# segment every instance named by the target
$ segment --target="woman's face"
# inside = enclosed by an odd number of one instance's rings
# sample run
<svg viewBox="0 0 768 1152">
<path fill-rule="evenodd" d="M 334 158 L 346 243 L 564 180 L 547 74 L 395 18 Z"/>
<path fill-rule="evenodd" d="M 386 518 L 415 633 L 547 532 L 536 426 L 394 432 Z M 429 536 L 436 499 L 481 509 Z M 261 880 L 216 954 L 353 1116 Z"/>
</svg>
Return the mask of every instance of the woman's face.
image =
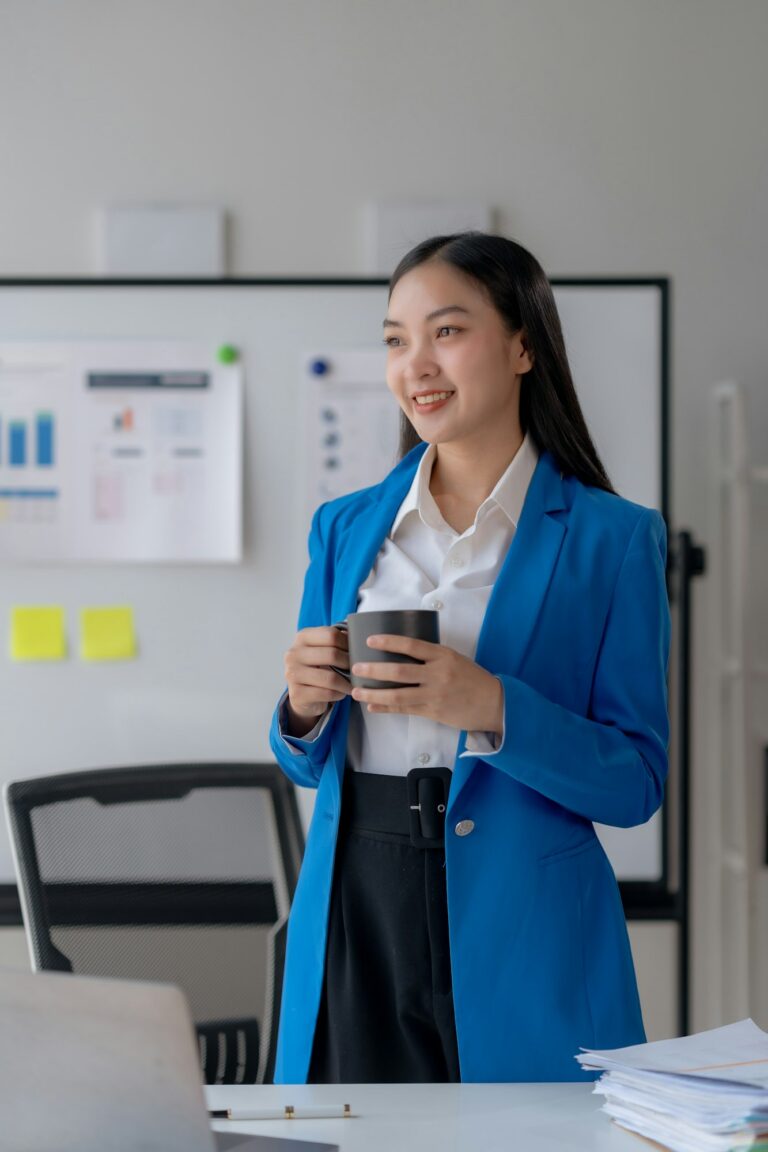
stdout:
<svg viewBox="0 0 768 1152">
<path fill-rule="evenodd" d="M 501 318 L 481 289 L 456 269 L 438 260 L 418 266 L 400 279 L 392 292 L 384 325 L 384 338 L 387 345 L 387 385 L 422 439 L 430 443 L 449 443 L 500 434 L 500 428 L 518 429 L 520 376 L 532 367 L 523 332 L 510 336 Z"/>
</svg>

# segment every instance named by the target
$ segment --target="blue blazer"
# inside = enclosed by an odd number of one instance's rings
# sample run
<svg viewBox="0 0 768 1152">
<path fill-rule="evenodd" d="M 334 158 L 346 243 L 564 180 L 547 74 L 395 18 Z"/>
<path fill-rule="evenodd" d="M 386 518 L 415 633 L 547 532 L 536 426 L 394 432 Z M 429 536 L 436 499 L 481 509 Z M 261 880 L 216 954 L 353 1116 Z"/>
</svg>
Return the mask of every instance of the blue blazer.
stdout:
<svg viewBox="0 0 768 1152">
<path fill-rule="evenodd" d="M 458 758 L 466 744 L 466 731 L 460 734 L 446 814 L 446 865 L 453 994 L 462 1081 L 553 1081 L 586 1079 L 573 1058 L 580 1046 L 606 1048 L 639 1043 L 645 1036 L 623 910 L 615 876 L 593 828 L 593 822 L 624 827 L 645 823 L 661 804 L 667 768 L 668 717 L 666 679 L 670 624 L 665 580 L 666 530 L 659 513 L 561 475 L 550 453 L 540 454 L 516 531 L 487 605 L 475 661 L 498 677 L 504 688 L 504 743 L 495 756 Z M 322 735 L 293 755 L 279 733 L 276 708 L 269 739 L 278 763 L 294 782 L 319 790 L 290 918 L 275 1080 L 286 1083 L 306 1081 L 323 981 L 327 926 L 351 697 L 337 703 Z M 377 485 L 321 505 L 313 517 L 299 628 L 331 624 L 356 609 L 358 589 L 370 571 L 427 446 L 419 444 Z M 455 824 L 464 818 L 475 821 L 471 836 L 454 835 Z"/>
</svg>

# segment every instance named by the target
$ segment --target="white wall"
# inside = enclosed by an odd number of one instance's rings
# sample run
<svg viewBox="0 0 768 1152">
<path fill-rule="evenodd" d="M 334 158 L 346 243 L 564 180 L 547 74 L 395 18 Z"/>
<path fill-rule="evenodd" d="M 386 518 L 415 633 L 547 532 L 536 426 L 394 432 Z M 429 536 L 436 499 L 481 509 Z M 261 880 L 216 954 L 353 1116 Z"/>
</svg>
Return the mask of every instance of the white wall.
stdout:
<svg viewBox="0 0 768 1152">
<path fill-rule="evenodd" d="M 111 201 L 181 199 L 221 202 L 232 212 L 231 271 L 236 274 L 337 274 L 360 272 L 359 208 L 367 198 L 452 196 L 485 198 L 498 207 L 497 228 L 531 248 L 551 274 L 669 274 L 673 281 L 673 508 L 675 521 L 707 542 L 708 390 L 720 378 L 737 378 L 749 391 L 754 453 L 768 463 L 768 324 L 768 148 L 766 144 L 768 5 L 759 0 L 479 0 L 470 5 L 434 0 L 225 0 L 0 0 L 0 275 L 57 275 L 91 273 L 93 210 Z M 707 682 L 713 654 L 707 647 L 708 586 L 697 584 L 694 762 L 695 912 L 694 1026 L 719 1023 L 718 927 L 706 907 L 713 862 L 704 842 L 712 815 L 707 798 Z"/>
</svg>

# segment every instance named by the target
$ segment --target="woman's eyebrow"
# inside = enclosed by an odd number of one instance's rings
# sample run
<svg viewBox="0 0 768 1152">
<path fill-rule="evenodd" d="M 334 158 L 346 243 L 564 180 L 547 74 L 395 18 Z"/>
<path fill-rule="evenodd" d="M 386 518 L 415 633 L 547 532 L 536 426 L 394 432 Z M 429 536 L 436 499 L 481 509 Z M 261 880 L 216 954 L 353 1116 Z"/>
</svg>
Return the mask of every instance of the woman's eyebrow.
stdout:
<svg viewBox="0 0 768 1152">
<path fill-rule="evenodd" d="M 445 306 L 430 313 L 425 317 L 425 321 L 428 322 L 444 314 L 454 312 L 460 312 L 469 315 L 469 310 L 461 306 L 455 305 L 450 306 Z M 383 328 L 394 327 L 403 327 L 403 323 L 389 318 L 385 318 L 383 322 Z"/>
</svg>

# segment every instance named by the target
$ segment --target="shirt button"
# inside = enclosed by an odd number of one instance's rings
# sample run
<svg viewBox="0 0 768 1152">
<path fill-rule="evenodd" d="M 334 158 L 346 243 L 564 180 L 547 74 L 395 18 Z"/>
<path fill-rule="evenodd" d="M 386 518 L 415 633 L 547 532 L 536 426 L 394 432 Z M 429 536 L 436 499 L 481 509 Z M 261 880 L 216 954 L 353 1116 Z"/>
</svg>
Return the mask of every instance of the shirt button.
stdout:
<svg viewBox="0 0 768 1152">
<path fill-rule="evenodd" d="M 425 753 L 421 753 L 418 757 L 419 762 L 422 764 L 426 764 L 430 762 L 431 758 L 430 754 Z"/>
<path fill-rule="evenodd" d="M 450 559 L 450 565 L 456 568 L 460 568 L 465 566 L 465 561 L 461 556 L 455 556 Z"/>
<path fill-rule="evenodd" d="M 458 822 L 455 827 L 455 834 L 461 837 L 469 835 L 473 831 L 475 826 L 473 820 L 466 819 Z"/>
<path fill-rule="evenodd" d="M 441 610 L 444 606 L 443 601 L 438 600 L 433 601 L 431 606 L 433 610 Z"/>
</svg>

